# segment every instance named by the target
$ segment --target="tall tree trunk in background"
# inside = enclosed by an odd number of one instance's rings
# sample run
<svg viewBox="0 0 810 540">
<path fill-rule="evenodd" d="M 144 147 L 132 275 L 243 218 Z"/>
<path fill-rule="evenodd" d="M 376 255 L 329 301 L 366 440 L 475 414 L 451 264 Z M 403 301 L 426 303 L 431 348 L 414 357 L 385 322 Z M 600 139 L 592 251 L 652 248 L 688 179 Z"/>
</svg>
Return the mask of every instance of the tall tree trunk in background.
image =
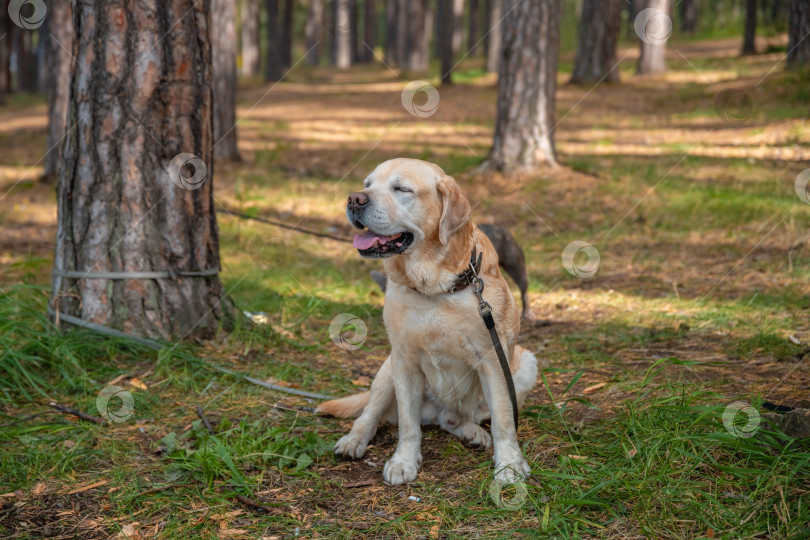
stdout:
<svg viewBox="0 0 810 540">
<path fill-rule="evenodd" d="M 0 35 L 5 37 L 0 40 L 0 95 L 5 96 L 12 92 L 12 83 L 10 61 L 12 49 L 13 35 L 15 26 L 8 17 L 8 6 L 9 0 L 0 0 Z"/>
<path fill-rule="evenodd" d="M 260 11 L 259 0 L 243 0 L 241 7 L 242 70 L 241 71 L 243 75 L 250 76 L 259 74 L 261 69 L 260 58 Z"/>
<path fill-rule="evenodd" d="M 272 82 L 281 80 L 282 75 L 282 52 L 281 35 L 279 25 L 279 7 L 278 0 L 265 0 L 265 4 L 267 13 L 267 42 L 265 76 L 266 80 Z"/>
<path fill-rule="evenodd" d="M 361 48 L 362 56 L 363 60 L 371 63 L 374 59 L 374 50 L 376 46 L 378 33 L 377 6 L 376 0 L 365 0 L 364 5 L 364 35 L 363 44 Z"/>
<path fill-rule="evenodd" d="M 810 28 L 810 3 L 806 0 L 790 0 L 788 20 L 788 30 L 789 38 L 787 60 L 788 68 L 797 68 L 810 66 Z"/>
<path fill-rule="evenodd" d="M 352 8 L 353 0 L 334 0 L 333 32 L 335 45 L 335 65 L 340 69 L 345 69 L 351 66 L 353 53 L 352 22 Z"/>
<path fill-rule="evenodd" d="M 414 72 L 427 72 L 429 65 L 429 42 L 432 23 L 432 14 L 429 8 L 429 0 L 403 0 L 404 8 L 401 15 L 406 29 L 404 40 L 403 57 L 399 59 L 404 70 Z"/>
<path fill-rule="evenodd" d="M 25 30 L 17 28 L 13 34 L 14 38 L 14 50 L 16 57 L 17 90 L 23 92 L 37 92 L 38 58 L 36 49 L 33 45 L 33 38 L 36 30 Z"/>
<path fill-rule="evenodd" d="M 484 57 L 488 59 L 489 57 L 489 50 L 491 39 L 491 22 L 492 0 L 484 0 L 482 15 L 482 41 L 484 52 Z"/>
<path fill-rule="evenodd" d="M 757 22 L 757 12 L 758 8 L 757 4 L 757 0 L 746 0 L 746 6 L 744 32 L 744 37 L 741 54 L 748 55 L 756 54 L 756 45 L 755 41 Z"/>
<path fill-rule="evenodd" d="M 351 3 L 351 36 L 352 58 L 352 64 L 361 63 L 363 59 L 361 56 L 362 41 L 360 30 L 360 15 L 358 7 L 358 2 L 361 0 L 353 0 Z"/>
<path fill-rule="evenodd" d="M 223 322 L 232 320 L 233 312 L 216 272 L 220 267 L 218 229 L 214 209 L 212 143 L 212 77 L 208 3 L 185 0 L 141 0 L 137 2 L 73 2 L 76 60 L 71 78 L 69 123 L 76 122 L 78 127 L 67 132 L 59 176 L 58 219 L 51 308 L 86 321 L 153 338 L 175 339 L 214 335 Z M 79 277 L 88 272 L 168 272 L 170 277 L 138 278 Z"/>
<path fill-rule="evenodd" d="M 36 49 L 37 63 L 37 79 L 36 86 L 38 92 L 46 92 L 50 89 L 49 78 L 49 49 L 48 45 L 49 27 L 51 17 L 46 15 L 42 25 L 38 30 L 38 40 Z M 59 0 L 53 0 L 51 5 L 57 1 Z"/>
<path fill-rule="evenodd" d="M 52 0 L 48 6 L 48 13 L 50 33 L 44 39 L 49 51 L 47 55 L 48 62 L 49 112 L 48 131 L 44 164 L 44 176 L 49 179 L 56 179 L 61 152 L 60 151 L 66 128 L 73 57 L 71 51 L 74 39 L 73 34 L 72 5 L 70 0 Z"/>
<path fill-rule="evenodd" d="M 453 0 L 452 11 L 452 22 L 453 26 L 452 41 L 452 50 L 454 55 L 460 51 L 463 44 L 463 33 L 464 0 Z"/>
<path fill-rule="evenodd" d="M 648 0 L 626 0 L 625 6 L 627 11 L 627 23 L 626 29 L 628 37 L 633 37 L 635 34 L 634 23 L 635 19 L 639 12 L 645 8 Z"/>
<path fill-rule="evenodd" d="M 479 0 L 470 0 L 469 5 L 468 33 L 467 52 L 470 56 L 474 56 L 476 53 L 478 48 L 480 20 L 479 5 Z"/>
<path fill-rule="evenodd" d="M 292 37 L 294 21 L 294 0 L 284 0 L 284 13 L 283 22 L 281 26 L 281 58 L 283 66 L 288 67 L 292 65 Z"/>
<path fill-rule="evenodd" d="M 453 51 L 453 43 L 455 18 L 453 15 L 453 11 L 455 0 L 437 0 L 436 32 L 438 56 L 440 60 L 441 82 L 442 85 L 448 85 L 452 84 Z"/>
<path fill-rule="evenodd" d="M 320 63 L 320 58 L 321 44 L 323 37 L 322 29 L 323 19 L 323 0 L 310 0 L 305 30 L 305 36 L 307 51 L 307 55 L 306 59 L 308 64 L 315 66 Z"/>
<path fill-rule="evenodd" d="M 556 165 L 553 134 L 559 39 L 560 0 L 504 0 L 503 51 L 499 68 L 497 112 L 493 145 L 486 164 L 491 169 L 502 170 L 506 166 L 519 170 L 532 170 L 543 164 Z"/>
<path fill-rule="evenodd" d="M 641 11 L 634 20 L 634 27 L 640 38 L 641 53 L 638 62 L 637 71 L 638 75 L 658 74 L 666 71 L 666 44 L 672 29 L 672 23 L 669 16 L 671 0 L 647 0 L 645 8 L 656 11 Z"/>
<path fill-rule="evenodd" d="M 681 29 L 684 34 L 693 34 L 697 31 L 698 13 L 697 0 L 681 0 L 680 7 Z"/>
<path fill-rule="evenodd" d="M 236 108 L 237 77 L 236 62 L 238 43 L 236 27 L 236 4 L 231 0 L 212 0 L 211 5 L 212 12 L 211 23 L 213 90 L 214 102 L 213 113 L 214 157 L 226 161 L 239 160 L 239 153 L 237 143 Z"/>
<path fill-rule="evenodd" d="M 617 63 L 617 47 L 621 24 L 622 6 L 622 0 L 584 0 L 578 34 L 578 45 L 571 79 L 571 83 L 580 84 L 605 80 L 609 82 L 619 82 L 620 75 Z"/>
<path fill-rule="evenodd" d="M 489 14 L 489 33 L 486 70 L 491 73 L 499 72 L 499 66 L 502 54 L 503 39 L 502 35 L 504 22 L 502 19 L 505 0 L 491 0 L 491 8 Z"/>
<path fill-rule="evenodd" d="M 398 16 L 399 0 L 386 0 L 385 11 L 385 46 L 384 55 L 386 63 L 391 64 L 399 64 L 398 51 Z"/>
</svg>

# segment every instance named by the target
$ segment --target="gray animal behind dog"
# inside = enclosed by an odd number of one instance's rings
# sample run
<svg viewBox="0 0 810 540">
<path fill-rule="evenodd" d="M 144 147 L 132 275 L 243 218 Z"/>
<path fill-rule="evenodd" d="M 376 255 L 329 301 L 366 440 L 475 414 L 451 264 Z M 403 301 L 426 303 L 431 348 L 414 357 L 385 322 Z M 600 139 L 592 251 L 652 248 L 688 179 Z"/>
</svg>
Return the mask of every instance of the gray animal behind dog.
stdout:
<svg viewBox="0 0 810 540">
<path fill-rule="evenodd" d="M 511 233 L 505 228 L 495 225 L 478 225 L 479 230 L 487 236 L 493 245 L 498 255 L 499 265 L 513 280 L 521 291 L 522 317 L 530 320 L 534 318 L 534 313 L 531 311 L 527 292 L 528 286 L 528 275 L 525 262 L 525 254 Z M 387 285 L 387 277 L 381 272 L 373 270 L 369 273 L 373 279 L 380 287 L 384 293 Z"/>
</svg>

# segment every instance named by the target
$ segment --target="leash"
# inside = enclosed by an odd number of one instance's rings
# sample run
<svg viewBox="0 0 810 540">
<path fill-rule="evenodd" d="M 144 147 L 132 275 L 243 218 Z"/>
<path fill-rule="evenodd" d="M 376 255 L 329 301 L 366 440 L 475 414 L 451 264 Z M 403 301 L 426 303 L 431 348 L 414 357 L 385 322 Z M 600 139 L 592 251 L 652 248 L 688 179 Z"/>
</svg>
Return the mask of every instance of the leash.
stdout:
<svg viewBox="0 0 810 540">
<path fill-rule="evenodd" d="M 477 296 L 479 303 L 479 312 L 485 323 L 488 330 L 500 364 L 506 383 L 512 407 L 514 424 L 516 432 L 518 428 L 518 407 L 515 388 L 508 362 L 500 340 L 495 327 L 495 323 L 491 313 L 492 311 L 490 304 L 483 299 L 484 281 L 478 275 L 477 270 L 480 266 L 483 253 L 479 254 L 476 261 L 476 250 L 473 249 L 470 262 L 470 267 L 473 277 L 471 281 L 473 287 L 473 291 Z"/>
</svg>

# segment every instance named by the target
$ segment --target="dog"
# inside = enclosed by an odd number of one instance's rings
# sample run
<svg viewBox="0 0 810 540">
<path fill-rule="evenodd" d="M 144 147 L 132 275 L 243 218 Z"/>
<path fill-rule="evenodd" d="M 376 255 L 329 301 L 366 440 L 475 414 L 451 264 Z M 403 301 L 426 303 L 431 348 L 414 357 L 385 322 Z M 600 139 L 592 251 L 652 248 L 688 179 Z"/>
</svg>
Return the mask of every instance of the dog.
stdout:
<svg viewBox="0 0 810 540">
<path fill-rule="evenodd" d="M 506 229 L 497 225 L 478 225 L 479 230 L 487 236 L 493 245 L 498 256 L 499 265 L 513 280 L 517 285 L 521 293 L 522 317 L 530 320 L 534 320 L 534 314 L 530 308 L 528 296 L 528 275 L 526 267 L 524 253 L 510 232 Z M 381 272 L 373 270 L 369 273 L 384 293 L 387 285 L 387 277 Z"/>
<path fill-rule="evenodd" d="M 316 411 L 338 417 L 357 417 L 349 434 L 336 441 L 335 454 L 360 459 L 382 420 L 398 424 L 399 438 L 396 450 L 383 469 L 383 479 L 394 486 L 415 480 L 421 464 L 421 425 L 438 425 L 472 447 L 494 448 L 495 480 L 509 484 L 525 478 L 531 472 L 518 443 L 507 386 L 491 339 L 479 312 L 479 304 L 472 287 L 461 287 L 461 276 L 469 270 L 472 251 L 483 255 L 477 273 L 484 282 L 483 299 L 488 302 L 512 373 L 518 403 L 521 407 L 537 378 L 537 361 L 534 355 L 516 344 L 520 323 L 520 312 L 499 267 L 497 253 L 487 236 L 470 221 L 471 207 L 455 180 L 434 164 L 414 159 L 395 159 L 381 163 L 365 180 L 363 190 L 350 194 L 346 211 L 349 222 L 364 233 L 355 236 L 353 244 L 363 258 L 381 258 L 388 279 L 383 315 L 392 350 L 372 382 L 370 391 L 322 403 Z M 490 417 L 492 436 L 479 424 Z"/>
</svg>

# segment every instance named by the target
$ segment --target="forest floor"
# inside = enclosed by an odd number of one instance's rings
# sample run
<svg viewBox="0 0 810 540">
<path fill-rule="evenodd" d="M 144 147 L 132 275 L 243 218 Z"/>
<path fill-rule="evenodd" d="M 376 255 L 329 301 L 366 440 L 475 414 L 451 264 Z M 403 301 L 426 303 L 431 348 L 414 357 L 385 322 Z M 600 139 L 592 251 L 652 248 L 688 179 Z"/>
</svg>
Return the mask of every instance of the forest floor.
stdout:
<svg viewBox="0 0 810 540">
<path fill-rule="evenodd" d="M 378 64 L 341 73 L 297 66 L 280 85 L 244 80 L 238 108 L 241 163 L 216 164 L 214 172 L 224 283 L 241 310 L 265 313 L 261 324 L 209 341 L 175 345 L 160 352 L 83 332 L 55 333 L 44 316 L 56 226 L 55 187 L 39 181 L 48 111 L 41 98 L 15 96 L 0 111 L 0 442 L 0 536 L 14 538 L 357 537 L 738 537 L 789 538 L 810 536 L 810 444 L 755 425 L 752 438 L 733 434 L 766 403 L 810 408 L 810 207 L 794 191 L 795 178 L 810 167 L 810 78 L 784 70 L 784 39 L 773 37 L 762 55 L 738 57 L 739 39 L 670 44 L 667 75 L 634 78 L 635 49 L 620 50 L 622 83 L 579 87 L 566 84 L 572 58 L 562 57 L 555 131 L 560 167 L 513 180 L 480 178 L 469 172 L 487 155 L 494 123 L 496 88 L 477 58 L 463 61 L 452 87 L 440 87 L 437 112 L 421 119 L 404 109 L 400 95 L 409 78 Z M 343 212 L 346 197 L 379 162 L 399 155 L 435 161 L 458 180 L 472 204 L 474 222 L 507 225 L 526 252 L 534 321 L 523 321 L 520 342 L 539 356 L 542 371 L 521 415 L 519 438 L 532 468 L 531 480 L 498 496 L 491 482 L 491 455 L 434 428 L 424 429 L 422 470 L 416 482 L 396 488 L 383 484 L 381 468 L 396 446 L 396 428 L 382 427 L 361 461 L 337 461 L 330 448 L 351 422 L 314 416 L 309 400 L 273 392 L 213 369 L 216 364 L 270 382 L 335 396 L 365 389 L 389 351 L 382 316 L 383 296 L 367 273 L 380 263 L 363 260 L 346 244 L 229 216 L 225 207 L 350 239 L 352 232 Z M 95 414 L 97 394 L 112 384 L 134 396 L 134 412 L 124 421 L 101 426 L 50 410 L 50 400 Z M 561 265 L 562 250 L 575 239 L 595 245 L 601 258 L 597 274 L 588 279 L 574 277 Z M 349 312 L 364 322 L 368 334 L 358 350 L 339 349 L 329 337 L 330 321 Z M 723 425 L 739 400 L 753 405 L 731 429 Z M 199 405 L 213 428 L 208 431 L 196 413 Z"/>
</svg>

